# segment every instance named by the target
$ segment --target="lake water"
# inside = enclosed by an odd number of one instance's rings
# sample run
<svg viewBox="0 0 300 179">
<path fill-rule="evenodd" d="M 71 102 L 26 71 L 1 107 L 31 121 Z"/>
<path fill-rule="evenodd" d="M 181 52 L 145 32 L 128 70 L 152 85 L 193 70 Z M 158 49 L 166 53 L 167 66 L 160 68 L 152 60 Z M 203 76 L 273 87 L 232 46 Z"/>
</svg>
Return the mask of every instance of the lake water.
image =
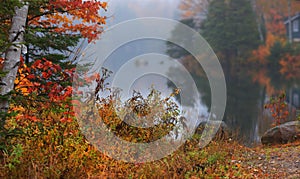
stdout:
<svg viewBox="0 0 300 179">
<path fill-rule="evenodd" d="M 275 91 L 269 89 L 286 90 L 288 96 L 286 101 L 291 101 L 291 111 L 290 120 L 295 118 L 296 109 L 299 109 L 300 81 L 295 81 L 287 83 L 271 67 L 263 68 L 236 63 L 232 71 L 224 71 L 226 79 L 227 91 L 227 100 L 226 109 L 223 120 L 230 127 L 235 131 L 239 131 L 241 138 L 248 144 L 254 144 L 260 141 L 260 137 L 266 130 L 270 128 L 273 121 L 269 112 L 264 109 L 264 104 L 268 101 L 270 96 L 274 95 Z M 148 0 L 143 1 L 133 0 L 127 1 L 115 0 L 110 2 L 110 7 L 108 23 L 109 28 L 116 24 L 130 19 L 153 16 L 174 19 L 180 19 L 180 13 L 178 9 L 178 0 L 167 1 L 163 0 L 153 1 Z M 164 41 L 149 39 L 144 39 L 125 44 L 114 51 L 105 61 L 104 66 L 113 71 L 113 75 L 109 80 L 109 82 L 114 79 L 114 74 L 116 74 L 120 68 L 130 60 L 140 55 L 152 53 L 162 54 L 168 56 L 166 42 Z M 192 68 L 190 70 L 197 85 L 200 95 L 199 101 L 200 105 L 197 107 L 199 112 L 199 118 L 194 120 L 205 120 L 209 114 L 211 102 L 210 101 L 210 87 L 205 74 L 201 68 L 201 65 L 193 63 L 193 57 L 183 63 L 188 68 L 196 66 L 196 70 Z M 132 85 L 131 90 L 139 90 L 146 94 L 149 87 L 153 85 L 166 96 L 171 92 L 166 78 L 152 74 L 147 76 L 139 77 Z M 144 68 L 150 64 L 144 63 L 137 63 L 136 68 Z M 267 86 L 260 82 L 264 80 L 268 82 Z M 296 72 L 298 76 L 300 72 Z M 129 75 L 132 72 L 128 71 Z M 169 60 L 176 60 L 171 58 Z"/>
<path fill-rule="evenodd" d="M 272 93 L 269 93 L 267 88 L 270 88 L 255 82 L 253 75 L 253 71 L 259 73 L 259 71 L 265 69 L 253 68 L 241 65 L 237 70 L 229 74 L 225 73 L 227 89 L 227 102 L 226 109 L 223 120 L 233 131 L 238 131 L 242 140 L 247 144 L 251 145 L 259 142 L 262 134 L 271 127 L 272 122 L 272 118 L 268 110 L 264 109 L 264 104 L 268 102 L 269 98 Z M 114 79 L 114 73 L 119 71 L 118 70 L 131 59 L 137 56 L 150 53 L 156 53 L 168 55 L 166 52 L 166 45 L 165 41 L 147 39 L 132 42 L 124 45 L 112 53 L 105 61 L 104 66 L 114 72 L 110 80 Z M 170 94 L 171 90 L 166 78 L 160 76 L 151 74 L 151 75 L 140 77 L 132 84 L 131 90 L 141 91 L 145 94 L 147 94 L 147 90 L 153 85 L 165 95 Z M 194 75 L 193 77 L 196 83 L 201 96 L 199 99 L 201 105 L 196 108 L 199 110 L 199 118 L 204 118 L 208 116 L 210 109 L 210 89 L 206 75 Z M 299 83 L 288 84 L 293 87 L 286 88 L 287 84 L 278 85 L 276 78 L 270 77 L 274 82 L 272 83 L 277 85 L 275 88 L 287 91 L 287 101 L 292 100 L 292 115 L 290 115 L 290 119 L 295 119 L 296 107 L 299 108 L 299 100 L 300 92 Z M 144 63 L 137 63 L 136 68 L 142 67 L 144 68 L 150 64 Z M 132 73 L 130 70 L 128 73 Z M 194 71 L 190 73 L 195 73 Z"/>
</svg>

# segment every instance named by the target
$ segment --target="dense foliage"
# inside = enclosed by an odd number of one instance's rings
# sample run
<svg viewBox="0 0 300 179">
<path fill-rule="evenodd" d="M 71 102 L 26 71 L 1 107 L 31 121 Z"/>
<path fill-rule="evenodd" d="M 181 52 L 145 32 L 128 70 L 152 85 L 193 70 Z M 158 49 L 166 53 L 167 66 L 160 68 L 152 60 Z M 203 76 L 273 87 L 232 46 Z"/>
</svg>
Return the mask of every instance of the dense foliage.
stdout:
<svg viewBox="0 0 300 179">
<path fill-rule="evenodd" d="M 157 161 L 146 163 L 127 163 L 113 159 L 102 153 L 87 139 L 86 133 L 97 142 L 99 133 L 97 124 L 103 121 L 110 131 L 126 141 L 137 143 L 148 143 L 161 138 L 167 134 L 176 142 L 179 133 L 187 125 L 184 117 L 180 116 L 180 107 L 175 101 L 178 90 L 164 98 L 158 90 L 151 89 L 147 97 L 136 91 L 125 103 L 121 103 L 118 93 L 112 89 L 106 88 L 106 80 L 110 73 L 104 69 L 101 74 L 96 73 L 89 77 L 85 76 L 81 79 L 75 70 L 78 55 L 86 43 L 91 43 L 101 35 L 106 18 L 103 14 L 107 7 L 107 2 L 92 0 L 37 0 L 29 2 L 29 10 L 25 30 L 25 45 L 28 52 L 21 55 L 14 90 L 9 94 L 11 98 L 8 116 L 0 120 L 0 178 L 162 178 L 259 178 L 288 176 L 288 171 L 279 174 L 267 172 L 259 165 L 255 165 L 257 161 L 261 161 L 261 155 L 229 138 L 213 141 L 203 149 L 199 149 L 199 136 L 190 139 L 174 153 Z M 254 5 L 251 0 L 184 0 L 180 6 L 182 13 L 182 22 L 198 31 L 209 43 L 218 56 L 224 69 L 228 90 L 228 100 L 225 117 L 226 124 L 234 126 L 243 118 L 251 119 L 256 116 L 258 106 L 264 106 L 264 97 L 276 94 L 282 87 L 291 88 L 299 84 L 300 58 L 298 45 L 287 42 L 283 20 L 287 13 L 283 7 L 287 2 L 283 0 L 276 1 L 260 0 Z M 177 59 L 188 69 L 198 86 L 204 104 L 210 107 L 210 87 L 204 72 L 194 58 L 185 50 L 173 44 L 168 44 L 168 55 Z M 6 49 L 11 45 L 8 39 L 11 20 L 15 13 L 14 8 L 25 5 L 18 0 L 1 1 L 0 12 L 0 71 L 4 65 Z M 285 122 L 290 112 L 286 103 L 287 97 L 284 93 L 279 96 L 272 98 L 265 106 L 271 113 L 276 125 Z M 96 110 L 86 107 L 87 102 L 73 97 L 72 92 L 76 91 L 79 96 L 83 93 L 72 85 L 74 78 L 79 87 L 96 82 L 95 94 L 89 102 L 96 106 Z M 255 124 L 257 118 L 239 125 L 244 132 L 252 133 L 250 126 Z M 128 125 L 133 124 L 145 125 L 145 121 L 156 125 L 147 129 Z M 85 111 L 79 120 L 75 120 L 75 115 Z M 125 152 L 129 149 L 120 147 L 113 150 Z M 183 43 L 191 43 L 186 39 L 181 39 Z M 1 70 L 0 77 L 6 74 Z M 100 117 L 95 118 L 93 111 Z M 270 157 L 267 151 L 266 158 Z M 254 153 L 255 159 L 251 158 Z"/>
</svg>

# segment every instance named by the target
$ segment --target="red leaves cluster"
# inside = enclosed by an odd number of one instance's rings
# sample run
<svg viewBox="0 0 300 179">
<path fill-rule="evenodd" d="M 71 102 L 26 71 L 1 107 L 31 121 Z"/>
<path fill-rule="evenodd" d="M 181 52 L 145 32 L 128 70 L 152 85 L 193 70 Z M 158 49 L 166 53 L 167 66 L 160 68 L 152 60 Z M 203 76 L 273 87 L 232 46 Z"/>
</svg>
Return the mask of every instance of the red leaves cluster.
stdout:
<svg viewBox="0 0 300 179">
<path fill-rule="evenodd" d="M 282 91 L 279 95 L 279 96 L 271 98 L 271 99 L 269 103 L 265 104 L 265 109 L 269 109 L 274 120 L 273 125 L 277 126 L 287 121 L 289 113 L 288 108 L 288 106 L 286 102 L 286 94 L 283 92 Z"/>
<path fill-rule="evenodd" d="M 14 109 L 19 112 L 18 119 L 29 119 L 34 121 L 38 120 L 37 115 L 41 119 L 46 119 L 47 116 L 43 116 L 42 111 L 44 112 L 54 110 L 56 110 L 56 116 L 61 122 L 70 121 L 74 115 L 74 113 L 72 110 L 71 100 L 72 94 L 72 88 L 71 84 L 74 72 L 74 67 L 73 69 L 63 70 L 59 65 L 55 64 L 50 61 L 45 59 L 35 61 L 29 68 L 23 62 L 19 70 L 19 74 L 15 82 L 16 87 L 16 91 L 22 94 L 24 98 L 22 102 L 23 104 L 22 106 L 18 106 Z"/>
<path fill-rule="evenodd" d="M 62 69 L 59 64 L 55 64 L 45 58 L 40 60 L 37 60 L 29 67 L 24 64 L 22 59 L 22 63 L 19 69 L 19 73 L 15 83 L 15 88 L 16 90 L 22 98 L 19 105 L 13 107 L 13 110 L 18 112 L 17 119 L 25 119 L 35 121 L 45 120 L 49 118 L 58 120 L 61 122 L 71 122 L 75 116 L 75 111 L 77 114 L 81 106 L 80 100 L 72 99 L 73 95 L 82 95 L 82 91 L 77 88 L 96 81 L 97 82 L 101 80 L 99 72 L 92 75 L 81 78 L 75 72 L 75 68 L 69 69 Z M 53 114 L 50 118 L 49 114 Z"/>
<path fill-rule="evenodd" d="M 0 56 L 0 70 L 2 70 L 4 62 L 4 58 L 1 58 Z"/>
</svg>

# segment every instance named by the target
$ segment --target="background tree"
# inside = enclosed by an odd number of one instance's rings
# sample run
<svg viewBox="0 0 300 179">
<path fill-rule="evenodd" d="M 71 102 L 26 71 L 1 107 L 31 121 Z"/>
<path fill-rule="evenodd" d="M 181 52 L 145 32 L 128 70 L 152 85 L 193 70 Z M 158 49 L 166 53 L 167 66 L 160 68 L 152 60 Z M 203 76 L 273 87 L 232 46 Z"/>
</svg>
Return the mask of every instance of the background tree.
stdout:
<svg viewBox="0 0 300 179">
<path fill-rule="evenodd" d="M 256 19 L 252 4 L 247 0 L 212 0 L 209 4 L 206 19 L 198 26 L 192 17 L 189 19 L 183 19 L 182 22 L 200 32 L 200 33 L 209 43 L 219 58 L 224 70 L 228 90 L 226 111 L 225 114 L 224 119 L 226 123 L 233 127 L 240 126 L 245 136 L 253 136 L 254 131 L 248 126 L 254 126 L 256 122 L 258 101 L 260 90 L 259 86 L 252 82 L 251 76 L 247 71 L 249 72 L 248 59 L 254 49 L 256 49 L 261 42 Z M 169 43 L 168 54 L 172 57 L 178 59 L 189 71 L 192 75 L 198 87 L 201 96 L 202 101 L 209 109 L 211 96 L 209 85 L 207 78 L 201 67 L 194 58 L 183 49 Z M 182 39 L 183 43 L 186 39 Z"/>
<path fill-rule="evenodd" d="M 292 94 L 293 88 L 299 84 L 299 69 L 297 68 L 298 64 L 295 59 L 297 59 L 299 55 L 299 48 L 296 42 L 289 44 L 289 40 L 287 35 L 286 28 L 284 21 L 287 20 L 289 15 L 293 16 L 300 11 L 300 2 L 296 0 L 286 1 L 281 0 L 277 1 L 269 1 L 261 0 L 257 2 L 257 12 L 261 13 L 264 19 L 264 23 L 266 31 L 266 37 L 264 42 L 258 49 L 254 51 L 250 62 L 253 63 L 261 67 L 255 70 L 252 75 L 254 80 L 259 82 L 265 89 L 264 96 L 271 96 L 275 95 L 284 89 L 288 90 L 287 92 L 287 98 L 289 102 L 292 102 Z M 289 112 L 292 114 L 292 105 L 289 105 Z M 287 71 L 293 72 L 293 75 L 288 72 Z M 288 116 L 292 120 L 292 115 Z M 290 67 L 294 65 L 294 69 Z"/>
<path fill-rule="evenodd" d="M 258 46 L 259 42 L 257 27 L 255 16 L 250 3 L 248 0 L 244 0 L 240 1 L 236 0 L 226 1 L 215 1 L 217 0 L 211 2 L 208 13 L 207 19 L 204 21 L 202 29 L 203 29 L 202 33 L 203 35 L 212 47 L 216 53 L 220 54 L 222 56 L 220 58 L 222 62 L 227 63 L 233 62 L 237 58 L 244 60 L 250 52 Z"/>
<path fill-rule="evenodd" d="M 180 2 L 179 7 L 181 14 L 181 18 L 184 19 L 191 19 L 194 21 L 195 25 L 200 26 L 202 22 L 206 17 L 208 13 L 208 7 L 211 0 L 183 0 L 181 1 Z"/>
</svg>

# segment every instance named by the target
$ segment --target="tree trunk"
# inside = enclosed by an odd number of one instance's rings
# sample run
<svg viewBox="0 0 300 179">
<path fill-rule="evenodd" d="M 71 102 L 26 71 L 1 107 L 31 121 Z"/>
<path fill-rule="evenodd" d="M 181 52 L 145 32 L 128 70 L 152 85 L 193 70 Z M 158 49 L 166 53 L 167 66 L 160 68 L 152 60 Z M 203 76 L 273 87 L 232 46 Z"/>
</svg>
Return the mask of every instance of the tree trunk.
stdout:
<svg viewBox="0 0 300 179">
<path fill-rule="evenodd" d="M 292 113 L 293 107 L 293 89 L 291 86 L 289 89 L 289 102 L 288 109 L 290 116 L 289 114 L 288 119 L 290 121 L 294 119 L 291 117 L 293 117 Z"/>
<path fill-rule="evenodd" d="M 259 33 L 259 37 L 262 43 L 263 41 L 264 43 L 264 36 L 262 30 L 262 25 L 259 19 L 260 19 L 261 15 L 261 12 L 258 11 L 256 3 L 256 0 L 251 0 L 251 1 L 253 8 L 254 13 L 255 11 L 256 18 L 257 28 Z"/>
<path fill-rule="evenodd" d="M 9 93 L 13 90 L 14 86 L 14 82 L 16 78 L 17 73 L 20 62 L 21 50 L 21 44 L 23 43 L 24 35 L 25 30 L 24 30 L 27 17 L 28 13 L 28 5 L 25 5 L 20 8 L 16 7 L 15 11 L 15 15 L 13 16 L 12 21 L 11 28 L 9 32 L 9 41 L 10 41 L 12 45 L 8 48 L 5 54 L 5 59 L 2 71 L 6 73 L 5 77 L 1 77 L 0 95 L 2 95 L 2 98 L 0 100 L 0 110 L 1 114 L 6 113 L 9 107 Z"/>
</svg>

